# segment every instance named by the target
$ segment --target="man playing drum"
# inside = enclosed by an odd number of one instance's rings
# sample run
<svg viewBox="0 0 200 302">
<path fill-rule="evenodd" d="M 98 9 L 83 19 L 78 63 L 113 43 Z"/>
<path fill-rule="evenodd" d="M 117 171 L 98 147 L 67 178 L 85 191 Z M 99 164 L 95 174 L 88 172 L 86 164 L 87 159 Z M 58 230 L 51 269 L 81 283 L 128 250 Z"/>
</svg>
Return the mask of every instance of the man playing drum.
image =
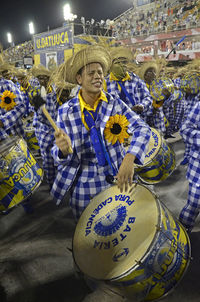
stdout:
<svg viewBox="0 0 200 302">
<path fill-rule="evenodd" d="M 67 192 L 70 191 L 70 205 L 76 219 L 79 219 L 82 212 L 90 202 L 93 197 L 110 186 L 110 178 L 116 176 L 117 180 L 117 184 L 121 191 L 127 190 L 133 179 L 134 171 L 134 163 L 143 164 L 150 137 L 151 131 L 148 125 L 120 99 L 117 96 L 113 97 L 102 90 L 104 76 L 109 70 L 111 63 L 110 55 L 105 48 L 95 45 L 82 49 L 67 61 L 60 75 L 65 81 L 75 84 L 79 84 L 81 88 L 77 96 L 70 100 L 59 108 L 58 113 L 57 124 L 60 129 L 55 134 L 55 144 L 51 151 L 58 168 L 58 172 L 51 191 L 57 205 L 63 200 Z M 128 133 L 132 133 L 130 145 L 126 153 L 123 145 L 124 139 L 129 137 Z M 70 153 L 70 149 L 74 150 Z"/>
<path fill-rule="evenodd" d="M 123 47 L 113 47 L 110 52 L 112 60 L 111 70 L 110 75 L 105 78 L 106 85 L 104 90 L 113 95 L 118 94 L 119 96 L 132 110 L 141 115 L 142 118 L 146 121 L 148 115 L 151 115 L 152 99 L 150 95 L 149 91 L 144 81 L 141 79 L 134 73 L 128 71 L 128 65 L 133 59 L 133 55 L 131 50 L 127 48 Z"/>
</svg>

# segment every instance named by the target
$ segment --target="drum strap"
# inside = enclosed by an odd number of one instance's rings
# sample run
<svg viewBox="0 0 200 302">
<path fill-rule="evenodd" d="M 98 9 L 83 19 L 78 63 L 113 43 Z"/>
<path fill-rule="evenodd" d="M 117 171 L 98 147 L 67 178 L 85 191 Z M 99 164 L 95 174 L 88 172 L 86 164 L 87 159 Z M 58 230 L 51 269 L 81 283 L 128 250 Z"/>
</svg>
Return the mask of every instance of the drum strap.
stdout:
<svg viewBox="0 0 200 302">
<path fill-rule="evenodd" d="M 93 146 L 97 157 L 98 162 L 100 166 L 105 166 L 106 162 L 108 163 L 112 170 L 114 176 L 117 174 L 111 162 L 109 154 L 107 151 L 101 136 L 100 131 L 96 129 L 95 122 L 100 103 L 99 104 L 95 112 L 89 111 L 85 109 L 84 108 L 83 114 L 84 112 L 85 121 L 89 129 Z"/>
<path fill-rule="evenodd" d="M 133 99 L 128 92 L 125 87 L 122 81 L 118 81 L 118 83 L 120 86 L 124 95 L 128 98 L 133 106 L 135 106 L 135 103 Z M 123 101 L 125 101 L 121 92 L 120 98 L 121 97 Z"/>
</svg>

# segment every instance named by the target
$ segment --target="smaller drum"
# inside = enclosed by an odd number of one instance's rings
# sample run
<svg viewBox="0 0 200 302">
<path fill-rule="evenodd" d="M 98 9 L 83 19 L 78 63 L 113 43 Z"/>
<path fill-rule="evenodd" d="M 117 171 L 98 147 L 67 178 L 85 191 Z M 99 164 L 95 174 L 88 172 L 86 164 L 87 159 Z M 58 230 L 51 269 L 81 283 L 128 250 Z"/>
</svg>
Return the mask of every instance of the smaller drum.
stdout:
<svg viewBox="0 0 200 302">
<path fill-rule="evenodd" d="M 88 279 L 92 285 L 100 286 L 117 294 L 125 297 L 135 302 L 156 300 L 166 295 L 176 286 L 183 276 L 189 264 L 191 252 L 190 242 L 186 231 L 179 221 L 174 219 L 172 215 L 169 211 L 148 188 L 140 184 L 133 184 L 131 188 L 126 192 L 120 192 L 116 185 L 112 186 L 94 197 L 82 214 L 76 227 L 73 240 L 73 255 L 75 263 Z"/>
<path fill-rule="evenodd" d="M 29 151 L 26 143 L 23 138 L 17 137 L 9 137 L 5 140 L 0 142 L 0 211 L 4 211 L 15 206 L 29 197 L 40 184 L 42 180 L 43 176 L 43 171 L 38 164 L 33 156 Z"/>
<path fill-rule="evenodd" d="M 145 183 L 149 184 L 153 184 L 158 183 L 166 179 L 174 170 L 176 166 L 175 158 L 175 154 L 172 148 L 168 145 L 164 139 L 156 129 L 151 128 L 151 136 L 148 150 L 145 157 L 144 166 L 137 165 L 135 170 L 140 179 Z"/>
<path fill-rule="evenodd" d="M 37 138 L 36 139 L 35 133 L 35 129 L 32 124 L 33 122 L 32 117 L 30 117 L 23 120 L 23 121 L 25 136 L 25 138 L 27 142 L 27 144 L 30 150 L 35 151 L 39 151 L 40 149 Z"/>
</svg>

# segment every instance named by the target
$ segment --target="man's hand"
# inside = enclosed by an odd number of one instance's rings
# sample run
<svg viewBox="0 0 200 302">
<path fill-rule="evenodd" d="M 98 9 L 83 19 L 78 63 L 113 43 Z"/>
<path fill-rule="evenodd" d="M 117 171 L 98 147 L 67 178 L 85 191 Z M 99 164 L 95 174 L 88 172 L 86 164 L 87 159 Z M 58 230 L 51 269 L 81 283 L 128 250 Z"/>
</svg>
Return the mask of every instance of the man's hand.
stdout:
<svg viewBox="0 0 200 302">
<path fill-rule="evenodd" d="M 120 191 L 121 193 L 124 189 L 126 191 L 128 190 L 128 186 L 131 186 L 133 181 L 134 171 L 134 164 L 135 156 L 129 153 L 127 153 L 124 158 L 118 172 L 117 177 L 116 175 L 117 180 L 117 184 Z"/>
<path fill-rule="evenodd" d="M 4 128 L 4 125 L 2 121 L 0 119 L 0 128 Z"/>
<path fill-rule="evenodd" d="M 140 104 L 134 106 L 133 105 L 132 110 L 137 113 L 142 113 L 144 109 L 144 106 Z"/>
<path fill-rule="evenodd" d="M 73 153 L 71 152 L 72 148 L 71 145 L 71 141 L 69 137 L 62 129 L 57 129 L 59 130 L 54 133 L 54 135 L 56 140 L 56 144 L 58 148 L 59 148 L 63 155 L 66 156 L 70 153 Z"/>
</svg>

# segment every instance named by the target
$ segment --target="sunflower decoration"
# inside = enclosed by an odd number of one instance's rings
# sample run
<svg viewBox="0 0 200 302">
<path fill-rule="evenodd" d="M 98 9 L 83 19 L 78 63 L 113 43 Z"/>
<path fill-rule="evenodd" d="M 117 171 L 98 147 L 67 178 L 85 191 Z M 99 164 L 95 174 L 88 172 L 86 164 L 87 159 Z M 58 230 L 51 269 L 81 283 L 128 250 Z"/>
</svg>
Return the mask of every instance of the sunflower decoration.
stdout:
<svg viewBox="0 0 200 302">
<path fill-rule="evenodd" d="M 16 102 L 13 100 L 17 97 L 16 96 L 13 92 L 6 90 L 5 90 L 0 98 L 1 102 L 0 103 L 0 107 L 6 109 L 4 110 L 8 111 L 12 109 L 16 106 Z"/>
<path fill-rule="evenodd" d="M 105 128 L 104 132 L 105 138 L 108 141 L 112 143 L 113 146 L 117 141 L 117 139 L 120 143 L 124 143 L 124 139 L 129 138 L 129 134 L 127 132 L 127 127 L 129 124 L 129 122 L 125 116 L 123 115 L 116 114 L 115 116 L 111 116 L 107 122 Z"/>
</svg>

